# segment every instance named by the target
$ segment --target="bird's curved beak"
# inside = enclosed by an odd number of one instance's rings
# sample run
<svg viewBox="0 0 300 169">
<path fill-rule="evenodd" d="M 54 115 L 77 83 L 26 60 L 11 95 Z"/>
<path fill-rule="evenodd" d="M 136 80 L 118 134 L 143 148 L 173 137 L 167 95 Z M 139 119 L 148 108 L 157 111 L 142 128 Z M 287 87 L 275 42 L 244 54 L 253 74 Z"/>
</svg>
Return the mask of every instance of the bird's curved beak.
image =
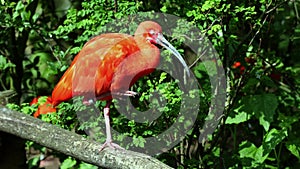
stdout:
<svg viewBox="0 0 300 169">
<path fill-rule="evenodd" d="M 190 76 L 190 71 L 182 56 L 180 54 L 175 48 L 176 47 L 174 47 L 165 39 L 163 35 L 159 33 L 156 39 L 156 42 L 157 44 L 162 46 L 163 47 L 164 47 L 173 53 L 176 57 L 181 63 L 184 67 L 184 68 L 186 71 L 188 76 Z"/>
</svg>

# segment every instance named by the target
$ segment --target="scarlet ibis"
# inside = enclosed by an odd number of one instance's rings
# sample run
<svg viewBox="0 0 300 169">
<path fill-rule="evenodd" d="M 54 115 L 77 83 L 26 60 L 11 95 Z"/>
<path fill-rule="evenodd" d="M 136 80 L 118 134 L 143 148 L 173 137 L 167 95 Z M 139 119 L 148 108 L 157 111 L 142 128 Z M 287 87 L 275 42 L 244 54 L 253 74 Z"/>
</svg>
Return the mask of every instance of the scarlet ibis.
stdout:
<svg viewBox="0 0 300 169">
<path fill-rule="evenodd" d="M 103 144 L 102 149 L 107 146 L 115 148 L 120 146 L 112 142 L 109 117 L 109 109 L 113 94 L 118 94 L 132 96 L 136 94 L 136 93 L 127 89 L 132 85 L 141 77 L 153 72 L 160 62 L 160 49 L 155 45 L 159 45 L 169 50 L 174 54 L 184 67 L 184 69 L 189 76 L 189 71 L 188 67 L 179 53 L 162 35 L 162 28 L 158 23 L 151 21 L 146 21 L 139 24 L 134 36 L 125 34 L 115 33 L 102 34 L 93 38 L 85 44 L 81 51 L 76 56 L 71 64 L 55 87 L 52 93 L 52 96 L 48 97 L 46 103 L 40 105 L 33 117 L 37 117 L 41 114 L 44 114 L 56 111 L 56 106 L 60 103 L 68 100 L 75 96 L 84 96 L 85 100 L 93 99 L 96 95 L 97 99 L 106 101 L 106 105 L 104 109 L 104 113 L 106 128 L 107 141 Z M 128 80 L 131 80 L 128 86 Z M 135 77 L 132 79 L 129 77 Z"/>
</svg>

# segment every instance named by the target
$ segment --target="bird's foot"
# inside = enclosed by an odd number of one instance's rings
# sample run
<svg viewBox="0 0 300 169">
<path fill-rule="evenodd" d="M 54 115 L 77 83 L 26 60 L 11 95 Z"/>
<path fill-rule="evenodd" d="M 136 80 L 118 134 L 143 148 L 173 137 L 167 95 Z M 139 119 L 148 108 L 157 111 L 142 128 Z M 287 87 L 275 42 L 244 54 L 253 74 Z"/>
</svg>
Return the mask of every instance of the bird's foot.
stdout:
<svg viewBox="0 0 300 169">
<path fill-rule="evenodd" d="M 138 95 L 138 93 L 133 91 L 126 91 L 124 94 L 124 95 L 129 96 L 133 96 Z"/>
<path fill-rule="evenodd" d="M 95 100 L 91 99 L 84 99 L 83 102 L 84 105 L 88 106 L 94 104 L 95 104 Z"/>
<path fill-rule="evenodd" d="M 122 96 L 133 96 L 138 95 L 138 93 L 133 91 L 127 91 L 123 92 L 114 92 L 113 95 Z"/>
<path fill-rule="evenodd" d="M 101 152 L 101 151 L 107 147 L 111 147 L 109 148 L 116 149 L 125 150 L 125 149 L 117 144 L 112 142 L 113 141 L 106 141 L 101 147 L 99 151 Z"/>
</svg>

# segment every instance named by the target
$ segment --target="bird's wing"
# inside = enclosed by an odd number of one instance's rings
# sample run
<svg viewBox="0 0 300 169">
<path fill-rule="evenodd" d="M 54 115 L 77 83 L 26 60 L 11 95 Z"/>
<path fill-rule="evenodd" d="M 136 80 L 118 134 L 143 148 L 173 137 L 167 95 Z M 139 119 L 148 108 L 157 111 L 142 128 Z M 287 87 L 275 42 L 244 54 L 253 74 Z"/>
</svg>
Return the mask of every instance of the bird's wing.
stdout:
<svg viewBox="0 0 300 169">
<path fill-rule="evenodd" d="M 88 41 L 74 59 L 71 65 L 64 74 L 54 89 L 52 93 L 52 100 L 58 104 L 63 101 L 67 100 L 73 97 L 73 96 L 82 95 L 89 97 L 93 97 L 98 96 L 109 91 L 110 86 L 114 72 L 116 68 L 122 61 L 125 58 L 131 53 L 138 51 L 138 48 L 132 36 L 123 34 L 111 33 L 113 34 L 105 34 L 97 36 Z"/>
</svg>

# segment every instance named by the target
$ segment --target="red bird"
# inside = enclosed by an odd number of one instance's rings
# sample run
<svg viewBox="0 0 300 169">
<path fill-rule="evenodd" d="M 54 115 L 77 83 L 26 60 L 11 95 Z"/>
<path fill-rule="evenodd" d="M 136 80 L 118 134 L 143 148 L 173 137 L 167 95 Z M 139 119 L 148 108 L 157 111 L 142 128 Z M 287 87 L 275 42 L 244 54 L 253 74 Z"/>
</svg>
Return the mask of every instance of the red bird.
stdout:
<svg viewBox="0 0 300 169">
<path fill-rule="evenodd" d="M 146 21 L 139 24 L 134 36 L 125 34 L 115 33 L 102 34 L 93 38 L 85 44 L 81 51 L 79 52 L 54 89 L 51 97 L 48 97 L 46 103 L 39 106 L 37 112 L 33 115 L 37 118 L 40 114 L 44 114 L 56 111 L 56 106 L 60 103 L 68 100 L 75 96 L 84 96 L 85 101 L 96 98 L 107 101 L 104 111 L 107 138 L 105 143 L 103 144 L 102 149 L 107 146 L 115 148 L 119 145 L 112 143 L 109 116 L 109 108 L 113 94 L 132 96 L 136 94 L 134 91 L 128 91 L 128 88 L 136 82 L 141 77 L 153 72 L 159 63 L 160 59 L 160 49 L 155 45 L 159 45 L 168 49 L 178 58 L 185 68 L 188 75 L 189 75 L 189 69 L 181 56 L 178 52 L 163 36 L 161 26 L 155 22 L 151 21 Z"/>
</svg>

